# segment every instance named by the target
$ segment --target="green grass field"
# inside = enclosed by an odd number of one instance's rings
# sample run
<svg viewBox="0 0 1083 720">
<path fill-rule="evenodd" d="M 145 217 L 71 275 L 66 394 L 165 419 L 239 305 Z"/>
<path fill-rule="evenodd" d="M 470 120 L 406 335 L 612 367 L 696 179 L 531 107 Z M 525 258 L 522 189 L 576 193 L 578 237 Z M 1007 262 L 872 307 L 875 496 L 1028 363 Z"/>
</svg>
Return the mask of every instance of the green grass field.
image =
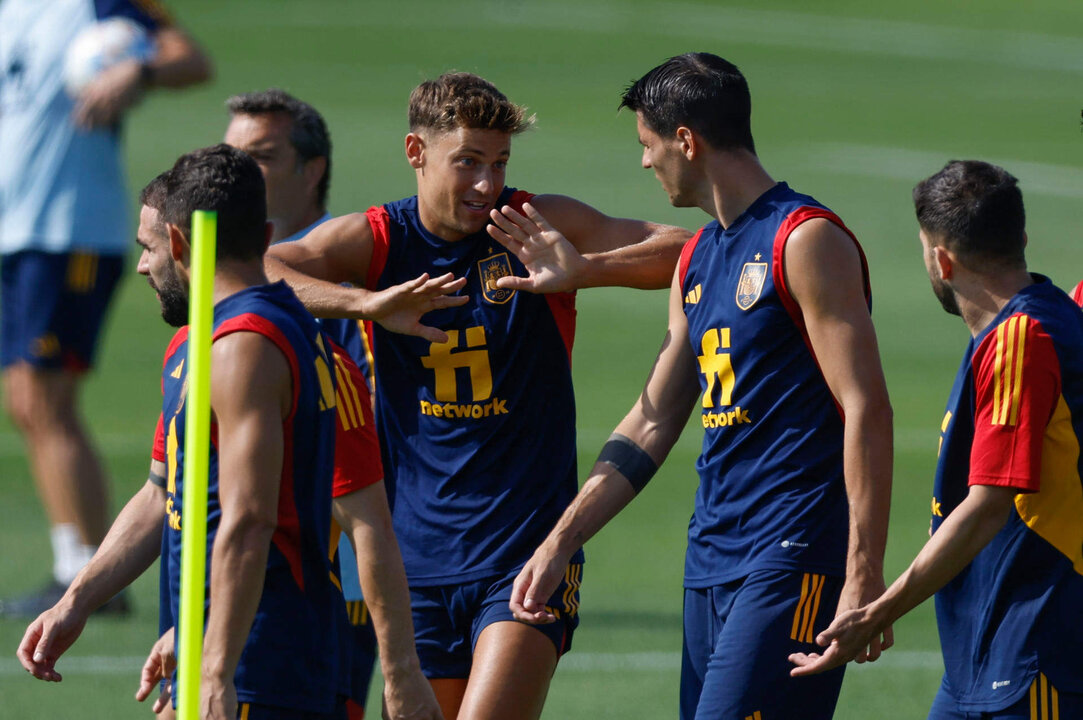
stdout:
<svg viewBox="0 0 1083 720">
<path fill-rule="evenodd" d="M 192 92 L 156 95 L 132 114 L 126 133 L 131 186 L 135 191 L 182 152 L 219 141 L 227 121 L 223 101 L 231 93 L 280 85 L 322 109 L 336 142 L 330 209 L 339 214 L 413 193 L 413 178 L 401 154 L 407 94 L 421 80 L 449 69 L 477 71 L 538 115 L 537 129 L 516 140 L 508 182 L 535 192 L 566 192 L 611 213 L 698 227 L 709 219 L 699 211 L 671 209 L 651 173 L 641 170 L 633 117 L 616 113 L 620 92 L 632 80 L 668 56 L 691 50 L 711 50 L 737 63 L 749 78 L 754 100 L 753 129 L 767 170 L 837 210 L 861 239 L 869 257 L 875 294 L 874 317 L 895 413 L 895 488 L 887 566 L 889 581 L 901 571 L 925 539 L 938 429 L 950 383 L 967 338 L 962 322 L 943 313 L 932 296 L 920 257 L 909 193 L 913 184 L 954 157 L 999 161 L 1020 178 L 1029 212 L 1030 265 L 1069 289 L 1083 275 L 1078 216 L 1083 194 L 1080 119 L 1083 55 L 1083 12 L 1077 0 L 919 0 L 876 7 L 856 0 L 725 2 L 589 0 L 523 3 L 468 0 L 461 2 L 362 3 L 345 0 L 175 0 L 174 11 L 217 61 L 216 81 Z M 544 718 L 653 718 L 676 716 L 684 535 L 696 480 L 693 468 L 701 430 L 688 429 L 654 482 L 628 510 L 589 544 L 580 626 L 573 651 L 556 673 Z M 153 570 L 135 586 L 136 614 L 127 621 L 94 620 L 59 668 L 67 677 L 61 685 L 46 685 L 26 676 L 13 657 L 24 624 L 0 620 L 0 719 L 148 717 L 150 711 L 132 701 L 143 656 L 156 635 L 157 575 Z M 113 479 L 115 509 L 143 482 L 158 404 L 160 357 L 170 334 L 133 264 L 108 329 L 99 367 L 84 392 L 85 410 Z M 575 364 L 579 411 L 580 467 L 589 468 L 601 444 L 636 396 L 660 342 L 665 322 L 665 294 L 599 289 L 581 293 Z M 851 668 L 839 703 L 838 718 L 924 718 L 942 672 L 931 606 L 927 603 L 896 626 L 897 647 L 875 666 Z M 18 593 L 46 579 L 51 560 L 45 526 L 18 437 L 6 417 L 0 428 L 0 596 Z"/>
</svg>

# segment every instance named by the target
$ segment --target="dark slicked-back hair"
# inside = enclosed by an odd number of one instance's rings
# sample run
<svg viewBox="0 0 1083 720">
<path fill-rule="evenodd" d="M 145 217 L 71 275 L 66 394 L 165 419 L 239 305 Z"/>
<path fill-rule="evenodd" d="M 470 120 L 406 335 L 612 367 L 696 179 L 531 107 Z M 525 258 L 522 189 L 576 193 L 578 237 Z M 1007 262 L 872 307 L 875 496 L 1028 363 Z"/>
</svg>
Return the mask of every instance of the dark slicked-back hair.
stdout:
<svg viewBox="0 0 1083 720">
<path fill-rule="evenodd" d="M 660 136 L 668 138 L 681 126 L 691 128 L 717 150 L 745 149 L 756 154 L 750 126 L 751 102 L 747 81 L 735 65 L 711 53 L 687 53 L 669 59 L 630 85 L 623 95 L 620 105 L 640 114 L 648 127 Z"/>
<path fill-rule="evenodd" d="M 527 117 L 525 108 L 513 103 L 491 83 L 475 74 L 462 72 L 445 73 L 436 79 L 423 82 L 413 90 L 409 99 L 408 116 L 410 132 L 418 132 L 428 130 L 447 132 L 458 128 L 495 130 L 512 134 L 522 133 L 534 124 L 534 115 Z"/>
<path fill-rule="evenodd" d="M 178 226 L 191 238 L 190 220 L 193 210 L 208 210 L 217 212 L 217 259 L 251 260 L 261 258 L 267 246 L 265 185 L 260 169 L 254 160 L 244 152 L 224 143 L 191 152 L 180 157 L 171 170 L 159 177 L 164 177 L 165 199 L 162 215 L 165 222 Z M 145 192 L 158 182 L 157 177 Z"/>
<path fill-rule="evenodd" d="M 142 190 L 139 197 L 140 204 L 151 208 L 159 212 L 160 214 L 164 212 L 166 202 L 168 178 L 172 171 L 168 170 L 161 173 L 148 183 Z"/>
<path fill-rule="evenodd" d="M 934 242 L 941 243 L 978 271 L 1025 268 L 1025 214 L 1022 196 L 1017 179 L 1002 168 L 985 162 L 953 160 L 937 173 L 919 183 L 913 190 L 913 199 L 919 225 Z"/>
<path fill-rule="evenodd" d="M 315 158 L 323 157 L 326 161 L 326 169 L 317 186 L 317 200 L 321 209 L 325 209 L 331 175 L 331 158 L 332 146 L 329 132 L 323 118 L 315 108 L 280 89 L 273 88 L 263 91 L 234 95 L 225 102 L 231 115 L 262 115 L 280 113 L 289 116 L 292 122 L 289 138 L 290 143 L 297 153 L 302 163 Z"/>
</svg>

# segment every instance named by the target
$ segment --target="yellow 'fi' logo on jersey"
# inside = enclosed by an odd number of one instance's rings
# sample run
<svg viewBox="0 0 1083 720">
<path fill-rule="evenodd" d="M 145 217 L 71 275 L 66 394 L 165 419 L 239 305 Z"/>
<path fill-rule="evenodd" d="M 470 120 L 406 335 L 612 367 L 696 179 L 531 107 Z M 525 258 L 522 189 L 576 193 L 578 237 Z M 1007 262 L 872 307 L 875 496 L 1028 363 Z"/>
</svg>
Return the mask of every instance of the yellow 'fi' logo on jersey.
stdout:
<svg viewBox="0 0 1083 720">
<path fill-rule="evenodd" d="M 768 267 L 767 263 L 750 262 L 744 264 L 738 283 L 736 295 L 736 304 L 742 310 L 749 310 L 759 298 L 764 284 Z"/>
<path fill-rule="evenodd" d="M 483 296 L 490 304 L 505 304 L 515 295 L 515 290 L 496 287 L 496 280 L 502 277 L 513 275 L 508 253 L 498 253 L 478 262 Z"/>
</svg>

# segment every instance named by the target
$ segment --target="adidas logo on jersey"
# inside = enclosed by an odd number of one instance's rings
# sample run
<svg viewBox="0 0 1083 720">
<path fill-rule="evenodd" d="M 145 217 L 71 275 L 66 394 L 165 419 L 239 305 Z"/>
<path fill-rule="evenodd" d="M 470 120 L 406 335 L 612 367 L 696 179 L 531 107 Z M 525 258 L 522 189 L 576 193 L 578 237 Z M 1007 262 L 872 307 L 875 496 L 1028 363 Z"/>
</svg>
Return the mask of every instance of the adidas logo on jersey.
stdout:
<svg viewBox="0 0 1083 720">
<path fill-rule="evenodd" d="M 697 304 L 701 298 L 702 290 L 701 284 L 697 284 L 684 298 L 684 302 L 687 304 Z"/>
</svg>

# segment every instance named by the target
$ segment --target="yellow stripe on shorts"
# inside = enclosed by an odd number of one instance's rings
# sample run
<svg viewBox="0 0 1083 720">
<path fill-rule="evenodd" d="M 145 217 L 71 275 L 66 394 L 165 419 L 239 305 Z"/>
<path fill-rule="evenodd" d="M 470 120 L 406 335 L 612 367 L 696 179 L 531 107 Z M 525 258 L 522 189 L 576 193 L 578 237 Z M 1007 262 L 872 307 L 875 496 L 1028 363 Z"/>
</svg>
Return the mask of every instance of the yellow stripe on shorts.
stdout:
<svg viewBox="0 0 1083 720">
<path fill-rule="evenodd" d="M 814 624 L 818 612 L 822 590 L 826 579 L 824 575 L 805 573 L 802 582 L 801 596 L 795 611 L 791 632 L 791 639 L 801 642 L 814 643 L 813 632 Z"/>
</svg>

